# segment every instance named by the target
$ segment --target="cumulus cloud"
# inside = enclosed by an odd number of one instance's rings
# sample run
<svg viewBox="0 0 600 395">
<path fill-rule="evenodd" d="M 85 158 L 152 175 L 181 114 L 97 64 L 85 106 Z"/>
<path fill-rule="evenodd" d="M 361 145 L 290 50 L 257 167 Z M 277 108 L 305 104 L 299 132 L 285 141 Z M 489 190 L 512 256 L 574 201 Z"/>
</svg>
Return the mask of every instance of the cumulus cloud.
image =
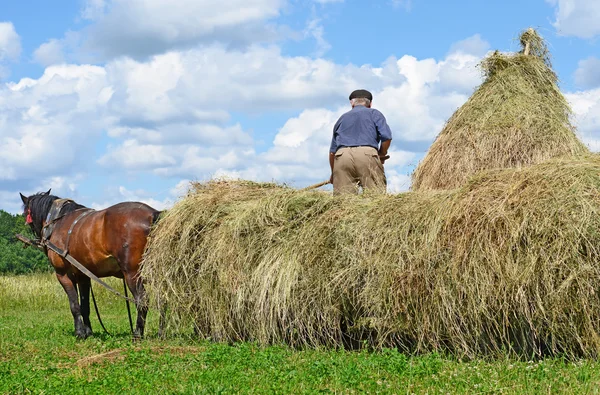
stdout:
<svg viewBox="0 0 600 395">
<path fill-rule="evenodd" d="M 576 116 L 575 120 L 579 135 L 592 151 L 600 151 L 600 88 L 566 94 L 567 101 L 569 101 Z"/>
<path fill-rule="evenodd" d="M 589 57 L 589 58 L 579 61 L 578 68 L 574 75 L 576 84 L 584 89 L 593 88 L 600 86 L 600 59 L 593 57 Z"/>
<path fill-rule="evenodd" d="M 331 49 L 331 45 L 325 40 L 324 35 L 324 29 L 321 23 L 321 19 L 315 18 L 309 21 L 304 33 L 305 33 L 305 37 L 312 37 L 316 42 L 317 49 L 316 47 L 315 55 L 319 57 L 323 55 Z"/>
<path fill-rule="evenodd" d="M 42 178 L 74 173 L 72 168 L 82 164 L 87 160 L 95 138 L 106 123 L 104 109 L 111 93 L 107 88 L 106 73 L 103 68 L 92 66 L 60 66 L 47 68 L 42 77 L 36 80 L 26 78 L 17 83 L 11 83 L 0 89 L 0 166 L 3 170 L 0 174 L 0 181 L 29 180 L 33 182 Z"/>
<path fill-rule="evenodd" d="M 487 41 L 482 38 L 480 34 L 476 34 L 463 40 L 457 42 L 451 45 L 449 52 L 450 54 L 457 53 L 468 54 L 482 57 L 484 55 L 490 50 L 490 45 Z"/>
<path fill-rule="evenodd" d="M 9 61 L 15 61 L 19 58 L 21 51 L 21 44 L 20 37 L 16 32 L 14 25 L 10 22 L 0 22 L 0 79 L 6 78 L 9 74 L 9 70 L 6 65 Z"/>
<path fill-rule="evenodd" d="M 554 26 L 560 34 L 571 36 L 575 36 L 583 38 L 592 38 L 600 34 L 600 25 L 597 20 L 600 20 L 600 2 L 596 0 L 545 0 L 556 8 Z"/>
<path fill-rule="evenodd" d="M 40 64 L 44 66 L 49 66 L 64 63 L 65 59 L 63 45 L 61 41 L 56 39 L 52 39 L 47 42 L 42 44 L 34 51 L 33 56 L 35 61 Z"/>
<path fill-rule="evenodd" d="M 86 48 L 105 58 L 112 58 L 125 55 L 139 59 L 176 48 L 190 47 L 202 43 L 221 42 L 236 46 L 244 46 L 254 42 L 276 40 L 282 32 L 268 22 L 279 15 L 286 0 L 179 0 L 176 7 L 170 0 L 87 0 L 83 12 L 84 17 L 93 21 L 87 33 Z"/>
<path fill-rule="evenodd" d="M 20 37 L 15 30 L 14 25 L 10 22 L 0 22 L 0 61 L 7 60 L 16 60 L 20 56 L 21 50 L 21 46 Z"/>
<path fill-rule="evenodd" d="M 164 210 L 170 208 L 175 202 L 179 198 L 184 194 L 189 181 L 187 180 L 182 180 L 173 187 L 168 195 L 163 200 L 156 197 L 156 192 L 149 191 L 142 189 L 130 190 L 124 186 L 120 186 L 112 188 L 108 191 L 108 198 L 100 203 L 96 201 L 90 204 L 90 207 L 97 210 L 101 210 L 109 207 L 119 202 L 127 201 L 142 202 L 158 210 Z"/>
<path fill-rule="evenodd" d="M 183 119 L 191 121 L 198 117 L 223 119 L 223 109 L 252 113 L 282 110 L 294 110 L 299 108 L 327 106 L 346 99 L 349 92 L 358 85 L 370 86 L 374 90 L 404 79 L 393 63 L 378 69 L 370 66 L 340 65 L 324 59 L 299 56 L 293 57 L 283 56 L 277 47 L 252 47 L 245 50 L 230 50 L 217 45 L 203 48 L 157 55 L 145 62 L 128 59 L 111 62 L 107 67 L 113 86 L 128 87 L 116 90 L 113 102 L 119 104 L 113 107 L 125 117 L 130 114 L 149 122 Z"/>
</svg>

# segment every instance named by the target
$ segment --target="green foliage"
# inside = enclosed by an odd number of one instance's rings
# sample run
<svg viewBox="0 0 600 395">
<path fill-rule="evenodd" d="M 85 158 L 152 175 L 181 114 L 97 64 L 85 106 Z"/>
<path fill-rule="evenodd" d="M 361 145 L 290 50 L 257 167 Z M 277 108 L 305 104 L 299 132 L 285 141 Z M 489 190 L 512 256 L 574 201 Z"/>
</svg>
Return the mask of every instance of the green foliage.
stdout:
<svg viewBox="0 0 600 395">
<path fill-rule="evenodd" d="M 25 223 L 25 218 L 21 215 L 13 215 L 0 209 L 0 274 L 21 274 L 34 272 L 49 271 L 49 266 L 48 261 L 44 254 L 37 250 L 32 248 L 23 248 L 23 244 L 15 238 L 15 234 L 22 234 L 29 237 L 33 237 L 30 229 Z"/>
<path fill-rule="evenodd" d="M 163 340 L 156 338 L 157 314 L 152 311 L 149 316 L 148 339 L 135 343 L 131 343 L 124 303 L 100 287 L 95 289 L 103 319 L 113 335 L 102 334 L 94 316 L 91 321 L 97 331 L 94 336 L 84 341 L 75 340 L 67 300 L 58 282 L 49 274 L 39 275 L 0 277 L 0 394 L 62 394 L 107 393 L 148 394 L 161 393 L 257 394 L 372 393 L 394 394 L 415 393 L 483 394 L 598 393 L 600 386 L 600 363 L 593 360 L 566 361 L 559 359 L 520 361 L 509 359 L 462 361 L 439 354 L 407 355 L 392 349 L 384 349 L 379 352 L 314 349 L 298 350 L 282 346 L 261 347 L 250 343 L 223 344 L 206 341 L 195 342 L 187 338 L 170 338 Z M 109 279 L 116 287 L 119 280 Z"/>
</svg>

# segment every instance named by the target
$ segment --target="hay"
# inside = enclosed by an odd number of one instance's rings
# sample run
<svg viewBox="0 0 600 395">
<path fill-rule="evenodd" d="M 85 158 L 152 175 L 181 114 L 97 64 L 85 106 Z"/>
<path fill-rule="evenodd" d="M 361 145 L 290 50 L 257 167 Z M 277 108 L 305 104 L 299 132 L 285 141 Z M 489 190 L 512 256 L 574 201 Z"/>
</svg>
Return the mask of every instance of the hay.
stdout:
<svg viewBox="0 0 600 395">
<path fill-rule="evenodd" d="M 552 158 L 585 154 L 589 151 L 576 137 L 574 128 L 570 122 L 571 109 L 557 86 L 557 76 L 552 70 L 546 43 L 532 28 L 522 33 L 520 40 L 524 50 L 515 54 L 502 54 L 497 51 L 483 60 L 481 66 L 485 80 L 467 102 L 454 113 L 412 175 L 412 190 L 452 189 L 460 186 L 474 173 L 484 170 L 507 168 L 517 168 L 543 162 Z M 525 54 L 527 42 L 529 55 Z"/>
<path fill-rule="evenodd" d="M 350 340 L 376 347 L 399 347 L 413 351 L 447 350 L 466 357 L 507 351 L 523 355 L 551 353 L 597 357 L 600 350 L 600 265 L 600 157 L 588 155 L 567 161 L 559 159 L 519 170 L 500 170 L 481 173 L 458 190 L 434 192 L 413 192 L 397 195 L 332 196 L 314 191 L 299 191 L 276 185 L 239 182 L 200 184 L 165 214 L 152 233 L 141 274 L 149 280 L 151 293 L 168 301 L 171 330 L 189 330 L 193 324 L 199 336 L 221 341 L 254 341 L 264 344 L 284 342 L 301 346 L 347 346 Z"/>
</svg>

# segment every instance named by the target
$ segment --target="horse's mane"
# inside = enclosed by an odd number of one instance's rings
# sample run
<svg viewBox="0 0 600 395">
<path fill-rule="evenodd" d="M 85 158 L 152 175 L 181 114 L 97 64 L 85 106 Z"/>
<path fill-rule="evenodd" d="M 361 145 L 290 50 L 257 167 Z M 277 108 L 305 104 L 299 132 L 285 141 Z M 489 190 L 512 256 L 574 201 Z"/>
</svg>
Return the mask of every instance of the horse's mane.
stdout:
<svg viewBox="0 0 600 395">
<path fill-rule="evenodd" d="M 61 198 L 43 193 L 38 193 L 29 197 L 27 206 L 23 205 L 25 211 L 28 207 L 31 211 L 32 220 L 31 227 L 36 236 L 41 237 L 42 225 L 46 218 L 51 208 L 54 201 Z M 81 208 L 86 208 L 84 206 L 72 201 L 63 205 L 59 215 L 64 215 Z"/>
</svg>

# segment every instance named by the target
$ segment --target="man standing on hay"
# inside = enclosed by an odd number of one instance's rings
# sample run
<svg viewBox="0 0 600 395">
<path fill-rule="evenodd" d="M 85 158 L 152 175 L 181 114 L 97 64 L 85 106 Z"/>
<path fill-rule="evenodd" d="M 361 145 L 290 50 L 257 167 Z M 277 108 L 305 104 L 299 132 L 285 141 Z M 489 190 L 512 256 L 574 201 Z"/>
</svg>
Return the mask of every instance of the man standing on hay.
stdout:
<svg viewBox="0 0 600 395">
<path fill-rule="evenodd" d="M 387 154 L 392 138 L 391 131 L 384 116 L 380 111 L 371 108 L 372 94 L 366 90 L 356 90 L 349 95 L 352 110 L 342 115 L 336 123 L 333 129 L 333 135 L 330 149 L 329 160 L 332 173 L 330 181 L 333 185 L 335 195 L 343 193 L 358 193 L 358 187 L 374 189 L 384 192 L 386 187 L 386 179 L 383 166 L 385 160 L 389 158 Z"/>
</svg>

